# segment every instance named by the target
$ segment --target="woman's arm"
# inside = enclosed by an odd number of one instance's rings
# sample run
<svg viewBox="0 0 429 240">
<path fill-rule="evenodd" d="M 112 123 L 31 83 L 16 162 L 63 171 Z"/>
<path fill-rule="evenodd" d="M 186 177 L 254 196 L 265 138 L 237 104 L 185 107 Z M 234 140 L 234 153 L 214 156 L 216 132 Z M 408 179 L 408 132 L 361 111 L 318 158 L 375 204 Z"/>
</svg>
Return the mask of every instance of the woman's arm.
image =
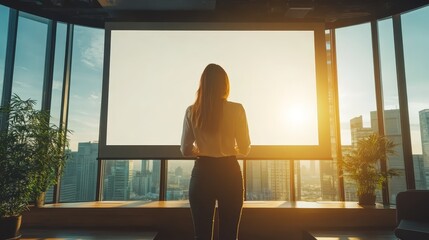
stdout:
<svg viewBox="0 0 429 240">
<path fill-rule="evenodd" d="M 241 155 L 246 156 L 250 151 L 250 146 L 251 142 L 250 141 L 249 132 L 246 114 L 243 106 L 240 103 L 237 115 L 236 128 L 236 141 L 238 150 L 238 154 Z"/>
<path fill-rule="evenodd" d="M 186 111 L 183 123 L 182 137 L 181 140 L 181 146 L 180 150 L 184 156 L 194 156 L 194 144 L 195 138 L 192 127 L 191 118 L 191 107 L 189 107 Z"/>
</svg>

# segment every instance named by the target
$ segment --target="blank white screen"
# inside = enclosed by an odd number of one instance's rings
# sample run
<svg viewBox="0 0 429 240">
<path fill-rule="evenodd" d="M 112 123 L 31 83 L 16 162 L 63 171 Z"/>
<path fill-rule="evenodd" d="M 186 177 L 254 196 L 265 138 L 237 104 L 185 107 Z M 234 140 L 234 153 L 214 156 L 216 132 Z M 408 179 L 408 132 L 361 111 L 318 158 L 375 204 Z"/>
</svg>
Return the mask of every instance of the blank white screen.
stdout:
<svg viewBox="0 0 429 240">
<path fill-rule="evenodd" d="M 314 31 L 218 31 L 134 30 L 111 30 L 111 38 L 107 130 L 106 145 L 179 145 L 185 109 L 194 102 L 200 76 L 206 65 L 210 63 L 217 63 L 225 69 L 229 76 L 231 87 L 229 100 L 242 103 L 247 114 L 252 145 L 318 145 L 317 105 L 314 37 Z"/>
</svg>

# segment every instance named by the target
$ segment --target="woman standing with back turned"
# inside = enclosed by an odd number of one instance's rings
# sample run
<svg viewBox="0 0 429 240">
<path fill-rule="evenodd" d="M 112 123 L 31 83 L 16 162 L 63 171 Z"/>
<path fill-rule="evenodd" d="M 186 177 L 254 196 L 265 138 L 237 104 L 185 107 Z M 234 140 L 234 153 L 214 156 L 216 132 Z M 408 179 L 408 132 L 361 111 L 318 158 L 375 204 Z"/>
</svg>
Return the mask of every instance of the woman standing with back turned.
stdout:
<svg viewBox="0 0 429 240">
<path fill-rule="evenodd" d="M 181 143 L 181 151 L 184 156 L 197 156 L 192 174 L 189 191 L 189 198 L 196 240 L 209 240 L 213 238 L 215 205 L 217 200 L 219 216 L 219 240 L 236 240 L 238 236 L 238 230 L 244 198 L 243 179 L 236 155 L 247 155 L 250 149 L 250 142 L 245 111 L 241 104 L 227 101 L 229 93 L 229 80 L 227 74 L 223 68 L 215 64 L 209 64 L 204 70 L 202 74 L 196 100 L 194 104 L 187 108 L 184 121 Z"/>
</svg>

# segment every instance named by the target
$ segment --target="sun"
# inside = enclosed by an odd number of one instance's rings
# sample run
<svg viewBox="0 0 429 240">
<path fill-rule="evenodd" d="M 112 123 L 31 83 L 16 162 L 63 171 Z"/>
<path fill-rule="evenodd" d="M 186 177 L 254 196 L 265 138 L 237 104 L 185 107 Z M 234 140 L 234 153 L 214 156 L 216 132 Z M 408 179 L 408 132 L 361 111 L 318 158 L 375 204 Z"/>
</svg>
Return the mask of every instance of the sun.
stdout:
<svg viewBox="0 0 429 240">
<path fill-rule="evenodd" d="M 308 122 L 309 114 L 310 116 L 308 109 L 303 105 L 298 104 L 294 104 L 285 108 L 284 116 L 287 123 L 287 124 L 292 126 L 303 125 L 307 122 Z"/>
</svg>

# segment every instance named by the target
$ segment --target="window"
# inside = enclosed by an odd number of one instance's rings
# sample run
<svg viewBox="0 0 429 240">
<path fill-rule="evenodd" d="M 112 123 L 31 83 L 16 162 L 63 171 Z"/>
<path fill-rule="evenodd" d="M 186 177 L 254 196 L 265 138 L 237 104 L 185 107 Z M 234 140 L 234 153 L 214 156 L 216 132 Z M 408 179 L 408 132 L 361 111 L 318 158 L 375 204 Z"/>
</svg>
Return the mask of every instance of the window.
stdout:
<svg viewBox="0 0 429 240">
<path fill-rule="evenodd" d="M 156 201 L 159 199 L 160 181 L 160 170 L 161 160 L 103 160 L 104 167 L 103 178 L 103 200 L 107 201 L 112 200 L 137 200 Z"/>
<path fill-rule="evenodd" d="M 189 199 L 189 185 L 191 174 L 194 164 L 194 160 L 172 160 L 168 162 L 167 179 L 166 200 L 185 200 Z"/>
<path fill-rule="evenodd" d="M 62 178 L 60 196 L 60 201 L 95 201 L 98 158 L 98 133 L 99 127 L 102 72 L 103 49 L 104 39 L 104 31 L 102 30 L 76 26 L 74 29 L 72 68 L 71 74 L 68 127 L 73 133 L 68 137 L 70 138 L 71 158 L 65 168 L 65 172 Z"/>
<path fill-rule="evenodd" d="M 337 58 L 338 80 L 339 107 L 341 136 L 343 155 L 347 153 L 347 150 L 353 147 L 359 139 L 375 131 L 374 127 L 371 123 L 371 112 L 376 111 L 374 79 L 373 62 L 370 24 L 363 24 L 342 28 L 336 30 L 336 48 Z M 344 178 L 345 191 L 345 201 L 357 201 L 356 190 L 355 184 L 346 177 Z M 378 200 L 382 199 L 379 193 Z"/>
<path fill-rule="evenodd" d="M 208 63 L 214 62 L 224 66 L 231 79 L 231 91 L 229 99 L 243 103 L 247 114 L 252 142 L 252 150 L 248 158 L 255 159 L 330 159 L 328 109 L 325 77 L 326 65 L 324 61 L 314 61 L 325 57 L 324 33 L 320 24 L 215 24 L 191 23 L 182 25 L 177 30 L 174 23 L 107 23 L 106 38 L 106 70 L 102 118 L 102 125 L 100 139 L 100 156 L 107 158 L 160 158 L 179 159 L 183 158 L 178 148 L 184 111 L 193 102 L 201 72 Z M 249 59 L 249 54 L 259 57 Z M 169 107 L 172 102 L 176 103 L 174 108 Z M 139 134 L 133 134 L 136 130 Z"/>
<path fill-rule="evenodd" d="M 53 83 L 52 91 L 51 106 L 50 113 L 52 117 L 52 123 L 58 125 L 59 123 L 61 111 L 62 93 L 64 73 L 64 69 L 65 49 L 66 45 L 67 25 L 63 23 L 57 23 L 55 50 L 54 64 Z"/>
<path fill-rule="evenodd" d="M 290 161 L 286 160 L 248 160 L 246 163 L 246 199 L 250 201 L 280 200 L 287 201 L 285 200 L 290 200 Z"/>
<path fill-rule="evenodd" d="M 410 123 L 411 139 L 416 185 L 416 189 L 429 189 L 429 99 L 428 95 L 429 83 L 429 63 L 428 59 L 429 53 L 429 30 L 427 26 L 429 19 L 429 7 L 425 7 L 402 15 L 402 24 L 404 51 L 405 69 L 407 85 L 408 107 Z"/>
<path fill-rule="evenodd" d="M 388 180 L 389 192 L 390 196 L 389 198 L 391 203 L 396 203 L 396 197 L 397 193 L 406 190 L 405 173 L 404 161 L 402 143 L 402 134 L 400 120 L 399 101 L 397 83 L 394 40 L 393 33 L 393 23 L 391 18 L 378 22 L 379 42 L 381 73 L 381 79 L 383 92 L 384 112 L 384 127 L 385 135 L 395 143 L 398 145 L 395 148 L 396 154 L 388 156 L 387 164 L 387 168 L 397 170 L 401 175 Z M 378 131 L 376 112 L 372 112 L 372 124 L 377 128 L 374 130 Z"/>
<path fill-rule="evenodd" d="M 6 49 L 8 33 L 8 28 L 9 8 L 0 5 L 0 75 L 0 79 L 3 79 L 4 74 Z M 2 95 L 3 81 L 0 81 L 0 99 Z"/>
<path fill-rule="evenodd" d="M 18 20 L 18 24 L 15 61 L 13 78 L 12 93 L 17 95 L 24 99 L 32 99 L 37 101 L 36 105 L 37 109 L 41 107 L 42 92 L 44 75 L 44 69 L 47 34 L 47 20 L 36 16 L 20 12 Z"/>
</svg>

